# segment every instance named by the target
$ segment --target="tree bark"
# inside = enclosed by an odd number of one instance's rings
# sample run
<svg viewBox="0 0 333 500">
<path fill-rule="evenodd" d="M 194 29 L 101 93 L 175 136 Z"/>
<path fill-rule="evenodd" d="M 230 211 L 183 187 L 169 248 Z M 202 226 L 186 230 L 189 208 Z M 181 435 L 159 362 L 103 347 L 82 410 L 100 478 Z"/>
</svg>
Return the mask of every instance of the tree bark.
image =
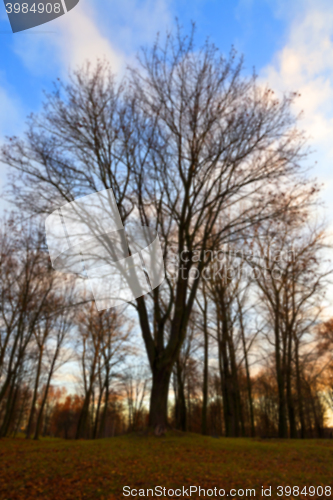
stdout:
<svg viewBox="0 0 333 500">
<path fill-rule="evenodd" d="M 187 429 L 187 410 L 185 394 L 184 381 L 184 367 L 181 366 L 181 362 L 178 357 L 176 364 L 177 393 L 176 398 L 176 418 L 177 428 L 185 432 Z"/>
<path fill-rule="evenodd" d="M 38 440 L 39 438 L 43 415 L 46 402 L 53 374 L 56 360 L 58 355 L 59 350 L 57 347 L 56 353 L 52 361 L 47 380 L 45 390 L 42 401 L 40 409 L 38 413 L 37 421 L 36 426 L 34 438 L 34 440 Z"/>
<path fill-rule="evenodd" d="M 250 419 L 251 433 L 251 437 L 255 436 L 254 412 L 253 406 L 252 387 L 248 359 L 248 353 L 246 347 L 245 335 L 243 319 L 243 315 L 240 304 L 239 307 L 240 329 L 241 333 L 244 356 L 246 374 L 248 399 L 249 403 Z"/>
<path fill-rule="evenodd" d="M 302 386 L 300 369 L 299 354 L 299 344 L 298 340 L 295 334 L 295 352 L 296 374 L 296 383 L 298 398 L 298 408 L 301 427 L 301 432 L 300 436 L 302 440 L 303 439 L 305 438 L 305 426 L 304 411 L 303 394 L 303 390 Z"/>
<path fill-rule="evenodd" d="M 281 354 L 280 323 L 280 306 L 279 308 L 280 301 L 278 293 L 276 293 L 275 314 L 274 334 L 275 336 L 275 354 L 276 372 L 278 391 L 278 434 L 279 438 L 287 438 L 286 418 L 285 395 L 285 384 L 284 369 L 283 364 L 281 361 Z"/>
<path fill-rule="evenodd" d="M 288 346 L 287 361 L 286 378 L 287 400 L 288 411 L 289 423 L 289 428 L 290 438 L 294 439 L 297 438 L 296 420 L 294 404 L 293 396 L 292 391 L 292 332 L 288 330 Z"/>
<path fill-rule="evenodd" d="M 29 419 L 26 432 L 26 439 L 30 439 L 35 411 L 39 382 L 41 370 L 41 366 L 43 354 L 43 348 L 40 348 L 38 360 L 37 370 L 34 389 L 33 396 L 30 413 Z"/>
<path fill-rule="evenodd" d="M 13 381 L 10 387 L 6 403 L 5 415 L 3 421 L 0 431 L 0 437 L 4 437 L 7 435 L 9 428 L 10 424 L 15 402 L 15 385 L 16 378 L 14 377 Z"/>
<path fill-rule="evenodd" d="M 150 402 L 149 425 L 150 427 L 154 428 L 156 434 L 160 435 L 165 433 L 168 425 L 168 396 L 171 373 L 171 367 L 165 367 L 160 369 L 156 368 L 152 370 L 152 376 L 153 376 Z"/>
<path fill-rule="evenodd" d="M 202 434 L 206 436 L 208 432 L 207 423 L 208 395 L 208 352 L 209 348 L 208 343 L 208 337 L 207 314 L 207 299 L 204 290 L 204 307 L 203 312 L 204 320 L 203 324 L 204 342 L 204 359 L 203 382 L 203 392 L 202 415 Z"/>
</svg>

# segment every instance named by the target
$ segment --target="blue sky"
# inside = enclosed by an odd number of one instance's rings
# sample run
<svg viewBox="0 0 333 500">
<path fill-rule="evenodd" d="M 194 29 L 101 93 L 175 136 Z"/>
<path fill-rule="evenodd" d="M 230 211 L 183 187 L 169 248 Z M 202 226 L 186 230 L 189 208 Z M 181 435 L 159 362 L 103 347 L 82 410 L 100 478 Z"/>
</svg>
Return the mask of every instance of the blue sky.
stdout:
<svg viewBox="0 0 333 500">
<path fill-rule="evenodd" d="M 288 24 L 274 2 L 266 0 L 241 0 L 237 2 L 230 0 L 195 0 L 191 1 L 145 0 L 123 0 L 119 2 L 107 0 L 80 0 L 80 4 L 72 11 L 65 16 L 35 29 L 15 34 L 11 33 L 4 6 L 0 4 L 0 87 L 15 100 L 22 106 L 22 110 L 38 109 L 42 96 L 42 90 L 49 87 L 53 79 L 60 75 L 64 76 L 69 68 L 81 63 L 87 57 L 93 58 L 103 54 L 114 60 L 116 70 L 130 61 L 141 46 L 151 43 L 158 31 L 162 32 L 173 27 L 177 17 L 184 28 L 188 29 L 192 20 L 196 22 L 199 43 L 209 36 L 222 51 L 227 52 L 233 44 L 246 58 L 246 66 L 250 71 L 253 66 L 260 69 L 270 62 L 274 53 L 283 46 Z M 1 123 L 1 132 L 12 126 L 2 116 Z"/>
<path fill-rule="evenodd" d="M 59 76 L 66 78 L 70 68 L 75 68 L 86 60 L 104 56 L 110 60 L 115 72 L 122 73 L 128 63 L 132 62 L 139 48 L 154 41 L 157 32 L 163 33 L 174 26 L 176 17 L 187 31 L 192 20 L 197 24 L 197 43 L 203 42 L 207 36 L 224 52 L 228 52 L 232 44 L 245 58 L 245 70 L 250 73 L 254 66 L 262 82 L 268 82 L 278 92 L 289 90 L 299 90 L 302 95 L 294 111 L 304 110 L 304 117 L 301 124 L 311 138 L 311 143 L 316 151 L 311 160 L 313 164 L 317 161 L 314 173 L 325 186 L 324 198 L 328 205 L 328 215 L 333 207 L 332 187 L 333 116 L 333 2 L 329 0 L 294 0 L 290 3 L 286 0 L 120 0 L 80 0 L 79 5 L 66 15 L 47 24 L 25 32 L 12 34 L 4 5 L 0 3 L 0 140 L 11 134 L 20 135 L 24 128 L 25 118 L 28 114 L 39 110 L 43 99 L 43 91 L 51 88 L 52 82 Z M 4 166 L 0 166 L 0 181 L 3 185 L 6 174 Z"/>
</svg>

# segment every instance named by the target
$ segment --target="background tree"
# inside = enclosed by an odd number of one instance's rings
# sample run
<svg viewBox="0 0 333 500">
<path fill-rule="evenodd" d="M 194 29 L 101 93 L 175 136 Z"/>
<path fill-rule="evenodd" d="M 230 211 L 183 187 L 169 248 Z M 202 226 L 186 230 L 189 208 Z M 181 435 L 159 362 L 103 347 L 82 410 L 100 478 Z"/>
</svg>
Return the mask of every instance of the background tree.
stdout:
<svg viewBox="0 0 333 500">
<path fill-rule="evenodd" d="M 278 390 L 279 426 L 279 437 L 286 437 L 288 430 L 292 438 L 297 437 L 297 424 L 296 407 L 298 411 L 302 437 L 306 436 L 303 409 L 302 371 L 308 370 L 304 365 L 309 356 L 305 354 L 301 344 L 310 343 L 314 328 L 319 318 L 322 308 L 325 282 L 330 271 L 323 261 L 322 252 L 326 245 L 324 229 L 309 226 L 309 212 L 300 211 L 298 215 L 285 214 L 282 218 L 265 222 L 264 226 L 254 236 L 258 259 L 251 259 L 251 265 L 257 269 L 256 281 L 259 292 L 258 308 L 263 308 L 267 319 L 269 341 L 274 347 L 276 381 Z"/>
<path fill-rule="evenodd" d="M 38 228 L 35 232 L 32 226 L 28 226 L 25 230 L 22 225 L 16 226 L 14 220 L 4 221 L 1 237 L 1 308 L 1 342 L 0 365 L 1 374 L 0 397 L 0 405 L 6 398 L 5 413 L 0 430 L 0 435 L 5 436 L 8 431 L 18 388 L 17 383 L 22 377 L 25 361 L 31 353 L 29 350 L 35 333 L 45 321 L 45 315 L 51 298 L 55 280 L 55 275 L 51 271 L 44 249 L 44 236 Z M 38 365 L 40 370 L 41 360 L 39 360 Z"/>
<path fill-rule="evenodd" d="M 80 415 L 76 434 L 76 438 L 87 437 L 90 433 L 88 427 L 89 411 L 91 410 L 94 423 L 91 426 L 92 430 L 92 437 L 96 438 L 99 430 L 103 433 L 107 408 L 109 403 L 110 383 L 113 374 L 112 369 L 123 360 L 127 348 L 126 343 L 130 332 L 129 325 L 120 312 L 114 309 L 98 312 L 94 303 L 85 306 L 77 313 L 76 318 L 78 328 L 79 340 L 78 344 L 82 374 L 84 393 L 83 406 Z M 102 414 L 101 429 L 100 428 L 100 415 L 104 396 L 104 410 Z M 95 405 L 95 395 L 97 389 L 97 405 Z"/>
</svg>

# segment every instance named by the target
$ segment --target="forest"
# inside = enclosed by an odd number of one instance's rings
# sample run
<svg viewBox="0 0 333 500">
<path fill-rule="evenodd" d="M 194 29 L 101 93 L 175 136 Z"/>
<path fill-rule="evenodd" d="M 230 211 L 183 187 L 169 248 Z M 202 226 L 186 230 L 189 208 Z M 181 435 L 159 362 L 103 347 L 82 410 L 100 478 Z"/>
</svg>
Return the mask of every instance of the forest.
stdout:
<svg viewBox="0 0 333 500">
<path fill-rule="evenodd" d="M 56 80 L 53 92 L 45 94 L 42 111 L 28 117 L 25 134 L 8 138 L 1 150 L 1 162 L 10 170 L 5 193 L 13 208 L 2 217 L 0 228 L 0 438 L 20 436 L 35 440 L 47 436 L 69 439 L 92 439 L 112 437 L 131 432 L 165 434 L 168 429 L 217 437 L 306 438 L 332 438 L 333 384 L 333 316 L 330 311 L 331 249 L 329 228 L 322 215 L 321 186 L 308 167 L 309 143 L 292 108 L 299 95 L 293 91 L 280 97 L 259 82 L 256 74 L 245 75 L 243 59 L 232 49 L 226 58 L 210 41 L 197 48 L 194 29 L 188 36 L 179 28 L 163 42 L 158 38 L 150 50 L 143 50 L 137 62 L 122 76 L 114 74 L 106 60 L 88 63 L 71 73 L 68 81 Z M 164 282 L 149 294 L 117 308 L 98 311 L 82 276 L 59 273 L 52 268 L 45 235 L 45 218 L 57 208 L 77 198 L 112 188 L 123 223 L 137 222 L 158 231 L 166 271 Z"/>
</svg>

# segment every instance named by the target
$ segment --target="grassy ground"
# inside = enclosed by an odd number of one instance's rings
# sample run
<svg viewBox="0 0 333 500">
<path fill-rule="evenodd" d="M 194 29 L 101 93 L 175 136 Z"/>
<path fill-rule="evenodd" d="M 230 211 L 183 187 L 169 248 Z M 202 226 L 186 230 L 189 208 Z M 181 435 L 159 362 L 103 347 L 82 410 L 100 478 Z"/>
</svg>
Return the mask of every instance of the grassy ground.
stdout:
<svg viewBox="0 0 333 500">
<path fill-rule="evenodd" d="M 44 439 L 39 442 L 7 439 L 0 440 L 0 499 L 14 500 L 47 499 L 63 500 L 68 499 L 123 499 L 123 485 L 138 489 L 152 488 L 159 485 L 168 488 L 178 488 L 197 485 L 203 488 L 225 488 L 225 497 L 229 496 L 232 488 L 256 488 L 256 498 L 261 498 L 261 487 L 273 486 L 271 499 L 286 498 L 277 496 L 276 486 L 306 486 L 333 485 L 333 442 L 327 440 L 287 441 L 214 438 L 191 435 L 171 435 L 162 438 L 146 437 L 134 435 L 94 441 L 67 441 L 55 439 Z M 317 494 L 313 496 L 299 496 L 298 498 L 319 498 Z M 200 498 L 193 491 L 191 498 Z M 332 498 L 333 494 L 325 497 L 325 491 L 322 498 Z M 176 496 L 165 496 L 164 498 L 176 498 Z M 297 494 L 288 498 L 297 498 Z"/>
</svg>

